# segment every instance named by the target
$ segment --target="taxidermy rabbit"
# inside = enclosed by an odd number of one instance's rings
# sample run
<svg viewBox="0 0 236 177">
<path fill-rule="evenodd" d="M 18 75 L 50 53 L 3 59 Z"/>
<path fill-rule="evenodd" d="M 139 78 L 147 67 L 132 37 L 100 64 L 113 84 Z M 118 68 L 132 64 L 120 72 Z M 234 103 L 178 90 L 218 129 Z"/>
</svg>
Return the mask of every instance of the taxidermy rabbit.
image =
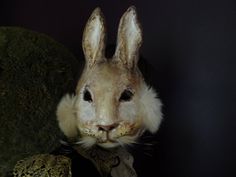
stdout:
<svg viewBox="0 0 236 177">
<path fill-rule="evenodd" d="M 103 15 L 100 9 L 96 8 L 91 15 L 84 29 L 82 45 L 86 61 L 84 69 L 76 88 L 75 95 L 65 95 L 60 102 L 57 109 L 57 117 L 60 128 L 69 140 L 72 140 L 83 147 L 88 149 L 97 145 L 105 149 L 132 144 L 140 137 L 145 130 L 155 133 L 158 129 L 162 118 L 161 107 L 161 102 L 152 88 L 146 84 L 144 79 L 137 65 L 139 57 L 139 50 L 142 43 L 142 32 L 135 8 L 132 6 L 124 13 L 120 20 L 118 31 L 116 50 L 112 58 L 105 58 L 105 48 L 106 30 Z"/>
</svg>

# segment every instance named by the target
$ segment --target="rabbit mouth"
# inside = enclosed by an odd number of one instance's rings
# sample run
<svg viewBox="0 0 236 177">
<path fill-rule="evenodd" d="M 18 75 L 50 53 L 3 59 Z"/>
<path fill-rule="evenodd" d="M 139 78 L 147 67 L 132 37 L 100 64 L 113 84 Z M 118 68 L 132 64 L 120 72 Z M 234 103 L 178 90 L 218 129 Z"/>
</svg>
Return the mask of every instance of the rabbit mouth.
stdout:
<svg viewBox="0 0 236 177">
<path fill-rule="evenodd" d="M 94 145 L 98 145 L 104 148 L 113 148 L 119 146 L 123 146 L 133 144 L 135 144 L 137 139 L 142 133 L 143 132 L 142 129 L 137 129 L 139 128 L 134 129 L 133 125 L 132 128 L 128 129 L 121 128 L 110 132 L 103 132 L 99 131 L 91 133 L 91 131 L 87 131 L 83 133 L 81 131 L 81 141 L 77 143 L 88 148 Z"/>
<path fill-rule="evenodd" d="M 102 131 L 97 128 L 97 126 L 93 126 L 96 124 L 90 122 L 89 124 L 87 123 L 83 124 L 83 126 L 80 126 L 79 130 L 80 134 L 80 141 L 76 143 L 88 148 L 94 145 L 98 145 L 105 148 L 111 148 L 119 146 L 123 146 L 132 144 L 136 143 L 137 138 L 139 137 L 142 132 L 142 129 L 141 129 L 139 124 L 135 123 L 122 122 L 118 127 L 110 131 Z"/>
<path fill-rule="evenodd" d="M 111 148 L 119 146 L 125 147 L 123 146 L 129 145 L 136 144 L 136 140 L 143 134 L 144 130 L 142 129 L 136 129 L 135 131 L 128 133 L 125 134 L 117 137 L 110 138 L 108 134 L 106 139 L 100 140 L 101 139 L 97 139 L 97 145 L 98 145 L 105 148 Z"/>
<path fill-rule="evenodd" d="M 106 140 L 102 140 L 102 141 L 98 139 L 97 141 L 97 145 L 98 145 L 104 148 L 111 148 L 119 146 L 119 143 L 115 140 L 108 138 Z"/>
</svg>

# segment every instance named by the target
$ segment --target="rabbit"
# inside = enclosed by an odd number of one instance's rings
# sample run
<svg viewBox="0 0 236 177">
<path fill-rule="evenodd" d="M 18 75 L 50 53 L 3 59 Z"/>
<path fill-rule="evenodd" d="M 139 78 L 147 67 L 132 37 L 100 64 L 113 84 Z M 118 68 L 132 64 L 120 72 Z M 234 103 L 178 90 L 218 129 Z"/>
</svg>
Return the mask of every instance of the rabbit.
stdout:
<svg viewBox="0 0 236 177">
<path fill-rule="evenodd" d="M 86 148 L 89 148 L 97 145 L 103 148 L 112 148 L 134 144 L 143 133 L 146 130 L 154 134 L 158 129 L 162 119 L 162 114 L 161 110 L 162 104 L 154 89 L 146 84 L 141 72 L 138 67 L 139 52 L 142 42 L 142 30 L 137 15 L 136 8 L 132 5 L 122 16 L 119 23 L 116 48 L 112 58 L 105 58 L 105 48 L 106 30 L 104 18 L 100 8 L 95 9 L 88 20 L 83 33 L 82 46 L 86 62 L 81 76 L 76 87 L 74 95 L 66 94 L 61 100 L 58 105 L 56 113 L 59 126 L 62 131 L 68 139 L 72 139 L 78 144 Z"/>
</svg>

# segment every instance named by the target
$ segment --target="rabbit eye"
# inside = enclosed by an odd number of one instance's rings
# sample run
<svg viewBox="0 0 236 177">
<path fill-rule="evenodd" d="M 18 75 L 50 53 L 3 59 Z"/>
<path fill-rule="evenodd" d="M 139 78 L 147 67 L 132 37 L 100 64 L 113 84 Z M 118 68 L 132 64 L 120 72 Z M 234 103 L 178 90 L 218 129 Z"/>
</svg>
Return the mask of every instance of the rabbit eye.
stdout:
<svg viewBox="0 0 236 177">
<path fill-rule="evenodd" d="M 120 102 L 126 102 L 131 100 L 133 96 L 133 93 L 129 90 L 127 89 L 123 91 L 119 99 Z"/>
<path fill-rule="evenodd" d="M 90 102 L 94 101 L 92 99 L 91 93 L 86 89 L 85 88 L 83 95 L 84 102 L 85 101 Z"/>
</svg>

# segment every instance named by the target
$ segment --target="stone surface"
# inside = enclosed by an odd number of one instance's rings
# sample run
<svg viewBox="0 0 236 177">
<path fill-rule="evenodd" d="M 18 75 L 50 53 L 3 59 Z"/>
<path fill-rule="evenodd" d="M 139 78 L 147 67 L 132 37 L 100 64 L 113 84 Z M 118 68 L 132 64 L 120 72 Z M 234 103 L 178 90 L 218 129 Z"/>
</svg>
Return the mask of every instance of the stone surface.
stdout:
<svg viewBox="0 0 236 177">
<path fill-rule="evenodd" d="M 26 29 L 11 27 L 0 27 L 0 176 L 7 176 L 13 168 L 16 162 L 19 160 L 32 155 L 42 153 L 49 153 L 59 145 L 59 140 L 62 135 L 57 124 L 55 114 L 56 107 L 61 97 L 67 92 L 73 90 L 77 79 L 77 68 L 79 63 L 73 55 L 63 46 L 44 34 L 40 34 Z"/>
</svg>

